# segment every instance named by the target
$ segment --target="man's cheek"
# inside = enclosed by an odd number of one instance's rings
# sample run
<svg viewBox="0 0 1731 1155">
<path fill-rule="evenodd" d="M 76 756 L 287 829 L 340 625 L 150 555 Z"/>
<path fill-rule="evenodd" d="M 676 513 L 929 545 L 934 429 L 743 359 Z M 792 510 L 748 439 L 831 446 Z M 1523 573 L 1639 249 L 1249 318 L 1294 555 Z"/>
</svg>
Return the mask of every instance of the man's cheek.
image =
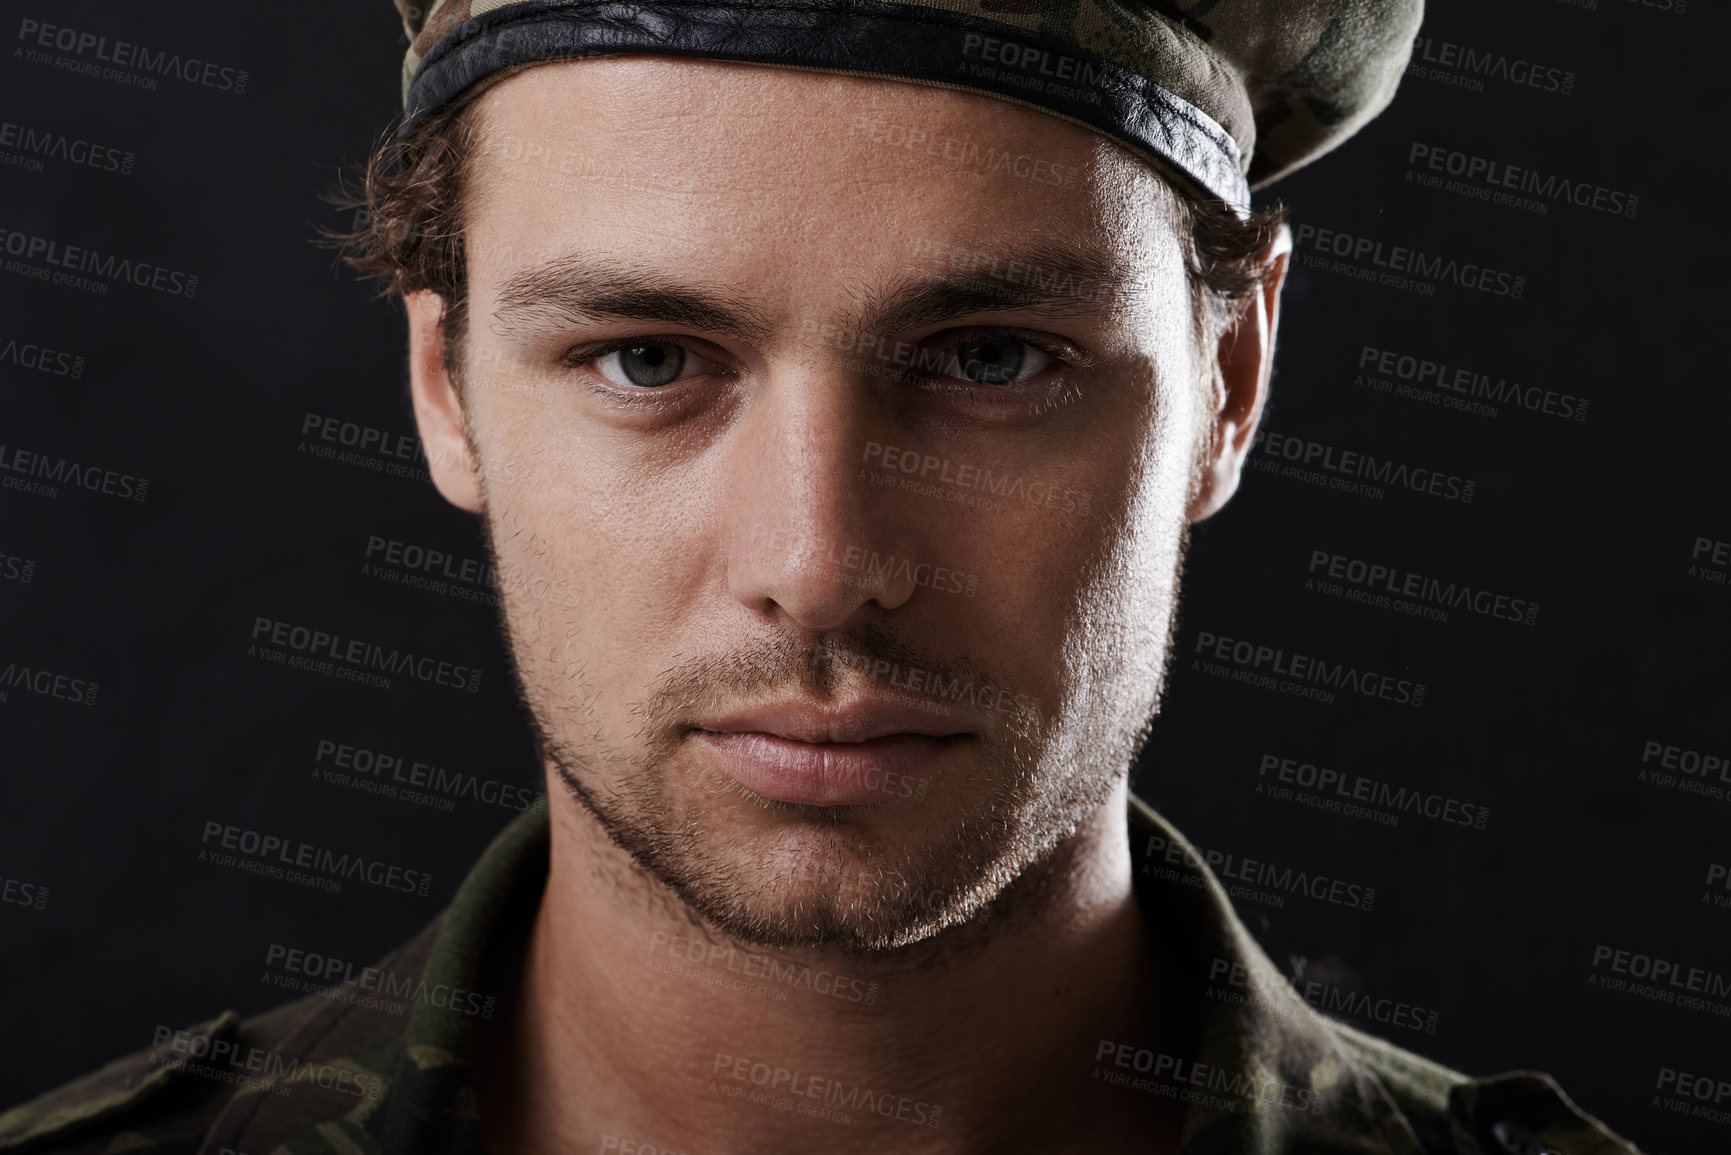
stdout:
<svg viewBox="0 0 1731 1155">
<path fill-rule="evenodd" d="M 622 685 L 630 682 L 628 668 L 639 660 L 651 666 L 660 658 L 651 639 L 688 636 L 690 623 L 681 620 L 704 577 L 697 544 L 685 541 L 667 518 L 652 515 L 646 504 L 622 501 L 616 492 L 601 492 L 576 477 L 515 494 L 509 504 L 495 503 L 490 511 L 500 581 L 512 627 L 519 648 L 530 648 L 557 667 L 587 671 L 595 684 Z"/>
</svg>

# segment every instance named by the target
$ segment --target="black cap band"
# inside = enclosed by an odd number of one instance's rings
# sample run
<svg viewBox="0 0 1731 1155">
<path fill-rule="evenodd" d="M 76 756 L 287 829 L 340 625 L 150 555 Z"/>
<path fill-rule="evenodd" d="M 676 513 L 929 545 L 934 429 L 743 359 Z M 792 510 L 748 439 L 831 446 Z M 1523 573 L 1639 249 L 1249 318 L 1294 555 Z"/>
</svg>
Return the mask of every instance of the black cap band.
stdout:
<svg viewBox="0 0 1731 1155">
<path fill-rule="evenodd" d="M 401 136 L 488 76 L 528 63 L 614 54 L 653 54 L 742 62 L 892 78 L 989 94 L 1052 112 L 1113 137 L 1154 163 L 1193 196 L 1224 201 L 1241 213 L 1248 210 L 1249 192 L 1237 143 L 1214 119 L 1154 81 L 1069 44 L 1006 24 L 941 9 L 864 0 L 728 5 L 661 0 L 645 3 L 530 0 L 505 6 L 464 22 L 440 40 L 415 72 L 407 94 Z"/>
</svg>

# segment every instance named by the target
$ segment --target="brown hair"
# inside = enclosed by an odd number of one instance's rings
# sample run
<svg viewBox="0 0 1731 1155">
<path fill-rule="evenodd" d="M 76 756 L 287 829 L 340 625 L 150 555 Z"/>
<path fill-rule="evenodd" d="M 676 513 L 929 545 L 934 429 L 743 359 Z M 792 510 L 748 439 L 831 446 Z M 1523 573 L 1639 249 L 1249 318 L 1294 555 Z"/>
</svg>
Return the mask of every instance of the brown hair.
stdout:
<svg viewBox="0 0 1731 1155">
<path fill-rule="evenodd" d="M 341 248 L 345 262 L 364 276 L 379 281 L 382 295 L 429 290 L 443 298 L 447 367 L 460 379 L 462 343 L 466 333 L 467 274 L 463 235 L 463 209 L 471 159 L 477 148 L 476 102 L 467 99 L 445 109 L 400 138 L 386 137 L 374 148 L 359 188 L 345 185 L 333 199 L 338 206 L 358 210 L 356 228 L 326 235 Z M 1246 301 L 1259 288 L 1267 271 L 1261 255 L 1277 236 L 1286 216 L 1284 206 L 1276 205 L 1240 220 L 1224 203 L 1177 195 L 1179 236 L 1186 242 L 1186 259 L 1195 307 L 1195 329 L 1201 348 L 1208 349 L 1237 319 Z"/>
</svg>

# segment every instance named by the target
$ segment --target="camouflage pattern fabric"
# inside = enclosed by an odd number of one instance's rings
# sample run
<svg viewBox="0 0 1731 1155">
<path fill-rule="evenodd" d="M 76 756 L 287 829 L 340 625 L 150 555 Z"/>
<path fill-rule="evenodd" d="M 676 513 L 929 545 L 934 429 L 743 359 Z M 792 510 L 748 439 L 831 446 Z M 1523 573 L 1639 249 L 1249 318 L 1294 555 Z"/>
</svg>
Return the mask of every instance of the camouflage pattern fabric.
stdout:
<svg viewBox="0 0 1731 1155">
<path fill-rule="evenodd" d="M 1351 136 L 1391 101 L 1421 21 L 1423 0 L 1114 0 L 738 0 L 723 4 L 708 0 L 519 0 L 395 0 L 411 42 L 402 69 L 407 125 L 536 61 L 623 52 L 648 52 L 866 74 L 982 92 L 1052 112 L 1112 136 L 1150 160 L 1193 193 L 1245 205 L 1248 193 L 1319 156 Z"/>
<path fill-rule="evenodd" d="M 531 921 L 546 882 L 549 829 L 545 811 L 528 811 L 507 827 L 481 857 L 450 906 L 422 932 L 378 964 L 380 973 L 420 978 L 403 989 L 412 1011 L 395 1014 L 356 980 L 245 1021 L 230 1011 L 0 1116 L 0 1151 L 284 1155 L 479 1155 L 478 1106 L 471 1066 L 475 979 L 487 944 Z M 1187 1091 L 1181 1155 L 1640 1155 L 1568 1099 L 1548 1076 L 1525 1071 L 1474 1080 L 1319 1014 L 1285 981 L 1236 916 L 1221 885 L 1191 845 L 1145 804 L 1133 798 L 1129 820 L 1139 900 L 1152 915 L 1150 925 L 1182 945 L 1193 999 L 1203 1008 L 1200 1052 L 1162 1079 Z M 1139 1060 L 1114 1053 L 1100 1060 L 1094 1078 L 1147 1077 Z"/>
</svg>

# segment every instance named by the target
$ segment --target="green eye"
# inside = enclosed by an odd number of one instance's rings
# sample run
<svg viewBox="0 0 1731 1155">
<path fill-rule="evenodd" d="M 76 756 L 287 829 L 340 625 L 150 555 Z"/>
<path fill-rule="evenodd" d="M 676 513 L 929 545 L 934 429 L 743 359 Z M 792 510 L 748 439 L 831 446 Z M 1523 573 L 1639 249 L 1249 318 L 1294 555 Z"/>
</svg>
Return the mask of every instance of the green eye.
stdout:
<svg viewBox="0 0 1731 1155">
<path fill-rule="evenodd" d="M 1039 372 L 1054 360 L 1051 356 L 1025 341 L 1009 336 L 986 336 L 965 339 L 951 346 L 944 372 L 954 377 L 983 385 L 1004 385 L 1017 383 Z"/>
<path fill-rule="evenodd" d="M 687 355 L 683 347 L 667 342 L 647 342 L 601 355 L 594 361 L 596 371 L 613 384 L 652 388 L 666 385 L 678 379 L 686 365 Z"/>
</svg>

